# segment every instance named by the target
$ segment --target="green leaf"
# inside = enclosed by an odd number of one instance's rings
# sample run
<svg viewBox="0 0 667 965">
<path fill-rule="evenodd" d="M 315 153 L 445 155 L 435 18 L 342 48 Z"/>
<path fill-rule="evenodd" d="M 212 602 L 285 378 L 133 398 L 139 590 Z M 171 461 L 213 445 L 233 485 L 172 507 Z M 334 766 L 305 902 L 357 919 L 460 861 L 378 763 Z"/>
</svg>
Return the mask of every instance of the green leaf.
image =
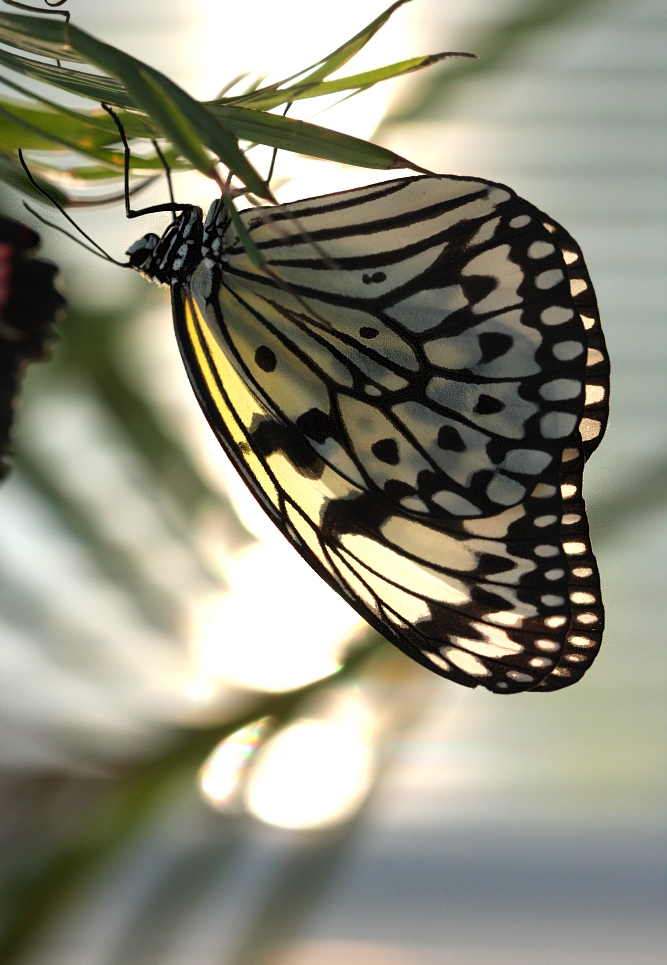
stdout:
<svg viewBox="0 0 667 965">
<path fill-rule="evenodd" d="M 397 0 L 392 5 L 351 39 L 344 44 L 313 67 L 318 69 L 308 68 L 306 72 L 308 76 L 303 79 L 311 82 L 318 81 L 328 76 L 346 63 L 362 49 L 384 25 L 395 11 L 411 0 Z"/>
<path fill-rule="evenodd" d="M 243 223 L 235 206 L 229 197 L 225 196 L 223 198 L 225 207 L 238 233 L 244 248 L 251 261 L 257 268 L 262 269 L 265 267 L 265 260 L 257 248 L 247 231 Z"/>
<path fill-rule="evenodd" d="M 367 89 L 382 81 L 390 79 L 431 66 L 444 59 L 460 58 L 474 58 L 476 55 L 460 52 L 445 52 L 438 54 L 421 56 L 373 70 L 331 81 L 317 82 L 301 82 L 286 88 L 267 94 L 260 90 L 255 93 L 232 99 L 209 103 L 209 105 L 231 103 L 268 111 L 283 103 L 302 99 L 329 95 L 349 90 Z"/>
<path fill-rule="evenodd" d="M 314 124 L 260 111 L 230 106 L 217 106 L 209 109 L 222 118 L 231 131 L 240 139 L 268 145 L 312 157 L 361 167 L 385 170 L 404 167 L 417 169 L 412 163 L 387 149 L 358 138 L 332 131 Z"/>
<path fill-rule="evenodd" d="M 11 45 L 34 51 L 36 45 L 48 50 L 50 56 L 66 59 L 72 50 L 89 62 L 117 77 L 138 106 L 148 114 L 161 131 L 198 170 L 222 185 L 215 164 L 203 148 L 209 147 L 231 171 L 253 192 L 264 198 L 272 198 L 268 188 L 238 146 L 236 141 L 201 103 L 197 101 L 161 73 L 68 23 L 58 23 L 42 18 L 0 14 L 0 39 Z"/>
<path fill-rule="evenodd" d="M 70 47 L 67 41 L 67 24 L 61 20 L 55 21 L 39 17 L 29 17 L 22 15 L 0 13 L 0 42 L 16 47 L 27 52 L 55 59 L 84 62 L 84 58 Z"/>
<path fill-rule="evenodd" d="M 136 104 L 119 81 L 113 77 L 102 76 L 64 67 L 59 68 L 53 65 L 25 58 L 0 48 L 0 63 L 12 70 L 23 75 L 97 102 L 105 101 L 122 108 L 136 108 Z"/>
</svg>

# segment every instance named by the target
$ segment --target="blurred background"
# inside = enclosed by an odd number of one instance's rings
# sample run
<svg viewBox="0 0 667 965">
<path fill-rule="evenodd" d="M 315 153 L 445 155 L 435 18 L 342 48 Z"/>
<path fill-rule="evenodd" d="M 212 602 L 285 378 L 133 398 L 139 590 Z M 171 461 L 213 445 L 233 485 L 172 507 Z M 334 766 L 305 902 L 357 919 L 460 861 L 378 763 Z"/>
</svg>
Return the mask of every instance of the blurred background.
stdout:
<svg viewBox="0 0 667 965">
<path fill-rule="evenodd" d="M 653 965 L 665 961 L 665 877 L 667 477 L 666 186 L 667 4 L 664 0 L 416 0 L 399 10 L 359 58 L 358 69 L 446 49 L 475 51 L 480 61 L 446 64 L 331 107 L 320 122 L 379 142 L 433 170 L 503 181 L 564 225 L 581 244 L 596 288 L 612 363 L 612 407 L 608 434 L 586 471 L 585 491 L 607 612 L 605 642 L 593 670 L 572 690 L 506 699 L 460 688 L 419 668 L 358 623 L 356 615 L 316 578 L 258 511 L 222 455 L 192 395 L 173 339 L 168 294 L 95 259 L 41 225 L 42 253 L 60 264 L 69 306 L 51 362 L 33 367 L 26 379 L 15 437 L 15 469 L 0 492 L 0 959 L 23 965 L 551 965 Z M 339 0 L 332 8 L 294 0 L 234 4 L 229 0 L 116 0 L 107 4 L 68 0 L 73 22 L 163 70 L 197 97 L 213 97 L 228 80 L 249 68 L 289 74 L 335 48 L 385 9 L 382 0 Z M 378 180 L 378 175 L 279 155 L 274 183 L 282 201 Z M 140 233 L 165 227 L 160 217 L 128 225 L 118 205 L 76 217 L 116 258 Z M 177 197 L 206 204 L 213 192 L 193 174 L 176 177 Z M 1 211 L 30 221 L 8 189 L 1 189 Z M 147 204 L 167 199 L 162 182 L 143 195 Z"/>
</svg>

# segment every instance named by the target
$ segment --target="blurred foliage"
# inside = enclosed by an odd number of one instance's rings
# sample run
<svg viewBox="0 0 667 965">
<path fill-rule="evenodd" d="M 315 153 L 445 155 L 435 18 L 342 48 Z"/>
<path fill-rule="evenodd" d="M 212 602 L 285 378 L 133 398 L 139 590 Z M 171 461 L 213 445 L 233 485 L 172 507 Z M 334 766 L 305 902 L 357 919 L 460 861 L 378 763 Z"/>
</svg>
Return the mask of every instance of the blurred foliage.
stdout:
<svg viewBox="0 0 667 965">
<path fill-rule="evenodd" d="M 451 98 L 455 96 L 467 79 L 501 69 L 509 63 L 512 55 L 517 55 L 538 35 L 548 29 L 561 26 L 581 15 L 588 9 L 610 3 L 610 0 L 532 0 L 526 4 L 521 4 L 515 12 L 493 24 L 470 33 L 466 40 L 476 52 L 476 59 L 456 63 L 446 72 L 442 72 L 422 81 L 406 107 L 384 117 L 385 124 L 442 117 Z"/>
</svg>

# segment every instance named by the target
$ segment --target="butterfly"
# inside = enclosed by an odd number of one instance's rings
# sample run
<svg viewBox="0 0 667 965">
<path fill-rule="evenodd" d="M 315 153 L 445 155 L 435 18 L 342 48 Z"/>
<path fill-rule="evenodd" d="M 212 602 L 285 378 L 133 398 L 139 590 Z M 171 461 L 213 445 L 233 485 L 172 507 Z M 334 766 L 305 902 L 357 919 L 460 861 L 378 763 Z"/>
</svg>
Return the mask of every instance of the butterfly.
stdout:
<svg viewBox="0 0 667 965">
<path fill-rule="evenodd" d="M 53 284 L 58 271 L 54 264 L 33 257 L 32 253 L 39 244 L 39 236 L 25 225 L 0 215 L 0 479 L 7 473 L 9 466 L 5 458 L 9 451 L 10 431 L 13 423 L 15 399 L 26 364 L 44 357 L 53 334 L 52 325 L 66 301 Z"/>
<path fill-rule="evenodd" d="M 422 665 L 457 683 L 501 693 L 559 689 L 580 679 L 599 651 L 604 621 L 599 576 L 590 541 L 582 490 L 583 466 L 604 435 L 608 412 L 609 364 L 593 287 L 579 246 L 561 226 L 502 184 L 456 176 L 424 176 L 391 180 L 350 191 L 240 213 L 241 224 L 266 263 L 260 269 L 251 260 L 222 200 L 213 202 L 204 221 L 200 208 L 187 207 L 161 237 L 148 233 L 128 250 L 130 265 L 150 279 L 170 285 L 176 338 L 194 392 L 221 445 L 265 511 L 306 561 L 381 634 Z"/>
</svg>

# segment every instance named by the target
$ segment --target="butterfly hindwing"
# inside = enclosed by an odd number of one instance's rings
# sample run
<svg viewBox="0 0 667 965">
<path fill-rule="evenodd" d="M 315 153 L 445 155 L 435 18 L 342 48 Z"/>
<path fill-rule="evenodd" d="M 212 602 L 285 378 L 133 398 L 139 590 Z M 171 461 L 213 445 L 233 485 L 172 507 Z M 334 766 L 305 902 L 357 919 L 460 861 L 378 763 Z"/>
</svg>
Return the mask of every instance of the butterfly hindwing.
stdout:
<svg viewBox="0 0 667 965">
<path fill-rule="evenodd" d="M 564 455 L 571 441 L 584 456 L 578 434 L 586 398 L 588 339 L 556 227 L 504 186 L 456 178 L 411 178 L 241 215 L 275 277 L 256 270 L 228 226 L 214 257 L 204 258 L 186 285 L 172 286 L 176 332 L 190 378 L 211 425 L 260 502 L 299 551 L 372 625 L 421 663 L 464 684 L 508 692 L 540 686 L 559 667 L 575 602 L 569 584 L 578 579 L 565 547 L 563 497 L 576 482 L 578 516 L 586 526 L 576 459 L 567 470 Z"/>
</svg>

